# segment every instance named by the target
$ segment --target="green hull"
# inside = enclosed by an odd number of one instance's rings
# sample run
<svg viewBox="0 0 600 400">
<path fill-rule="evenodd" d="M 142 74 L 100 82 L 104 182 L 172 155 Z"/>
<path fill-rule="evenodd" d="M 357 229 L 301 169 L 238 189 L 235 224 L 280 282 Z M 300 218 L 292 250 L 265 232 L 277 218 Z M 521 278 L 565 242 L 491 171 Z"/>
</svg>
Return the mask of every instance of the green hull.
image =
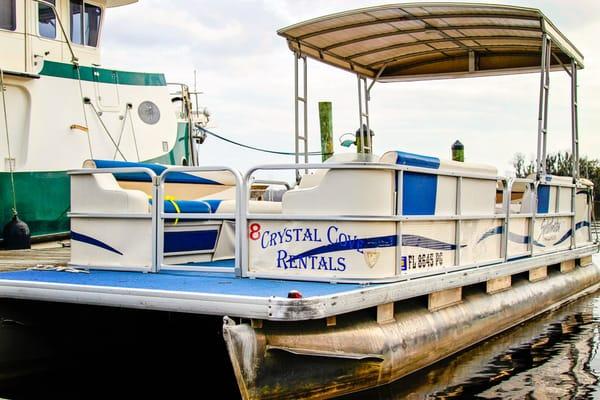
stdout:
<svg viewBox="0 0 600 400">
<path fill-rule="evenodd" d="M 70 180 L 68 174 L 64 171 L 50 171 L 46 172 L 16 172 L 14 176 L 17 199 L 17 208 L 20 219 L 27 223 L 30 229 L 32 237 L 44 236 L 69 232 L 70 228 L 69 220 L 67 216 L 70 208 Z M 187 124 L 181 122 L 178 127 L 177 140 L 173 149 L 167 154 L 148 161 L 170 165 L 180 164 L 183 158 L 189 161 L 189 140 Z M 12 219 L 13 204 L 10 173 L 2 172 L 0 176 L 0 238 L 2 238 L 2 227 Z"/>
<path fill-rule="evenodd" d="M 31 231 L 32 236 L 39 236 L 60 233 L 69 231 L 69 222 L 67 215 L 70 205 L 70 181 L 66 172 L 53 172 L 18 172 L 14 174 L 15 188 L 17 196 L 17 208 L 20 218 L 27 223 Z M 2 227 L 12 218 L 12 211 L 13 205 L 10 173 L 0 173 L 0 223 Z"/>
</svg>

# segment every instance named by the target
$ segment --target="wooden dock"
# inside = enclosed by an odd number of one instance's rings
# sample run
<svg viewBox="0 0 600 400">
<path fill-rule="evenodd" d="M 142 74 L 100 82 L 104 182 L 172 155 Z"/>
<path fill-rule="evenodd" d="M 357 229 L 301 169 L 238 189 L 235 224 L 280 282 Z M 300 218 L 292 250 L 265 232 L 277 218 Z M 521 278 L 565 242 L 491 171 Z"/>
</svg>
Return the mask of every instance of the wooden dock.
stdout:
<svg viewBox="0 0 600 400">
<path fill-rule="evenodd" d="M 21 270 L 40 265 L 66 266 L 70 258 L 70 248 L 67 241 L 57 243 L 34 246 L 31 250 L 0 250 L 0 272 L 7 271 Z"/>
</svg>

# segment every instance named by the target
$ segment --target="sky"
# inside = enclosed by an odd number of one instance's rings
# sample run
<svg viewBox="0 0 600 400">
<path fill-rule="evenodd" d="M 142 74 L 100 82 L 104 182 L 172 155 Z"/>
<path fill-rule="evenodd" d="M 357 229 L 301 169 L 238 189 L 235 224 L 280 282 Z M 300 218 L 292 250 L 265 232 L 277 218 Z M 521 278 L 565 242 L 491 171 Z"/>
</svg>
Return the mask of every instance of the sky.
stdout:
<svg viewBox="0 0 600 400">
<path fill-rule="evenodd" d="M 168 82 L 182 82 L 193 85 L 194 70 L 198 71 L 198 89 L 204 93 L 199 100 L 211 111 L 211 130 L 237 141 L 280 151 L 294 151 L 293 57 L 284 39 L 276 35 L 276 30 L 301 21 L 335 12 L 388 3 L 384 1 L 326 0 L 142 0 L 137 4 L 108 10 L 103 35 L 103 66 L 128 70 L 165 73 Z M 376 84 L 372 91 L 371 112 L 371 128 L 375 131 L 374 150 L 377 155 L 389 150 L 400 150 L 448 159 L 452 142 L 458 139 L 465 145 L 466 161 L 496 166 L 500 174 L 510 174 L 514 153 L 520 152 L 533 159 L 536 147 L 539 86 L 539 74 L 419 82 Z M 585 56 L 585 69 L 579 73 L 580 153 L 592 158 L 600 158 L 600 2 L 596 0 L 529 0 L 502 3 L 540 8 Z M 318 101 L 332 101 L 335 152 L 356 151 L 339 147 L 338 137 L 358 128 L 356 76 L 309 59 L 309 146 L 311 151 L 320 151 Z M 554 151 L 570 149 L 570 81 L 564 72 L 554 72 L 551 77 L 548 149 Z M 244 170 L 256 164 L 294 162 L 291 156 L 278 156 L 242 149 L 209 137 L 199 150 L 201 165 L 229 165 Z"/>
</svg>

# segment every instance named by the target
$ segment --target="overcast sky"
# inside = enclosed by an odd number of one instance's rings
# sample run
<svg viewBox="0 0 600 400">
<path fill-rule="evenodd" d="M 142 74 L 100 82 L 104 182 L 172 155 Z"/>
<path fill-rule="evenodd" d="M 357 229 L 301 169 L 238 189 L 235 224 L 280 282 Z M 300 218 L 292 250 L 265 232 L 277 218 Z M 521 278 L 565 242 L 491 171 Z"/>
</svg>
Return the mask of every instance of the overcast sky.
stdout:
<svg viewBox="0 0 600 400">
<path fill-rule="evenodd" d="M 108 10 L 103 37 L 103 65 L 113 68 L 165 73 L 169 82 L 193 83 L 193 71 L 198 70 L 198 88 L 204 92 L 202 102 L 212 113 L 212 129 L 235 140 L 284 151 L 293 151 L 293 59 L 284 39 L 276 35 L 277 29 L 308 19 L 344 10 L 387 3 L 382 1 L 332 0 L 325 1 L 307 0 L 142 0 L 139 4 Z M 458 138 L 465 144 L 467 161 L 496 165 L 501 175 L 509 170 L 514 153 L 518 151 L 533 157 L 536 145 L 539 78 L 537 74 L 512 76 L 408 83 L 379 84 L 374 87 L 371 106 L 372 128 L 375 132 L 375 152 L 379 154 L 394 149 L 448 158 L 450 145 Z M 592 0 L 545 0 L 541 1 L 511 1 L 506 4 L 540 8 L 585 56 L 585 69 L 580 72 L 580 122 L 581 154 L 600 159 L 600 2 Z M 311 150 L 320 150 L 317 101 L 333 101 L 335 149 L 343 152 L 336 138 L 358 128 L 356 89 L 356 76 L 309 60 L 309 132 Z M 570 102 L 569 82 L 565 73 L 552 73 L 550 105 L 549 151 L 570 149 Z M 292 157 L 280 157 L 237 148 L 210 137 L 200 149 L 201 164 L 226 164 L 245 169 L 254 164 L 291 161 Z"/>
</svg>

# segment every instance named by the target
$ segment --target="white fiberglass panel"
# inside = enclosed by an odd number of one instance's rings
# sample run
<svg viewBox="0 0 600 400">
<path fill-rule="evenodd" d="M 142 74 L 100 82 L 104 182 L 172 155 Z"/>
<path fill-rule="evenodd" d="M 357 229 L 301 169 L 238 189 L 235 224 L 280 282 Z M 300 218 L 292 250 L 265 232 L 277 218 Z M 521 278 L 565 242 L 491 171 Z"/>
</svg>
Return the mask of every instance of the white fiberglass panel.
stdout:
<svg viewBox="0 0 600 400">
<path fill-rule="evenodd" d="M 364 223 L 350 222 L 270 221 L 251 221 L 249 223 L 249 269 L 250 273 L 277 275 L 284 277 L 302 277 L 324 279 L 367 279 L 391 277 L 395 274 L 396 236 L 395 223 L 391 222 Z"/>
</svg>

